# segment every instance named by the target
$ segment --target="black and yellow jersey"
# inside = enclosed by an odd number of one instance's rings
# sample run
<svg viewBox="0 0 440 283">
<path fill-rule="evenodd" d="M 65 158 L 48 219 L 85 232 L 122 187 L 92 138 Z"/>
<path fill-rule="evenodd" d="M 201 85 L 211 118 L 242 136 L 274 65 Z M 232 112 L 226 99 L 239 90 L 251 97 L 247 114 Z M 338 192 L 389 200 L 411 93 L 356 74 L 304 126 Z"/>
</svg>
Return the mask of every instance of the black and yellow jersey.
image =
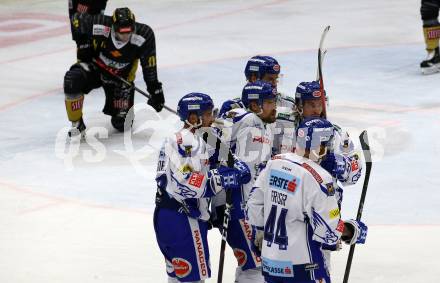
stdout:
<svg viewBox="0 0 440 283">
<path fill-rule="evenodd" d="M 112 17 L 103 15 L 97 15 L 93 16 L 84 14 L 79 19 L 78 28 L 82 38 L 86 39 L 88 43 L 87 47 L 92 51 L 87 53 L 90 58 L 81 58 L 81 61 L 96 61 L 113 71 L 120 76 L 130 81 L 134 80 L 137 67 L 139 61 L 142 67 L 143 75 L 146 85 L 158 81 L 157 77 L 156 56 L 155 38 L 153 30 L 147 25 L 139 23 L 135 23 L 135 29 L 131 36 L 129 41 L 125 43 L 121 42 L 116 39 L 114 30 L 112 28 Z"/>
</svg>

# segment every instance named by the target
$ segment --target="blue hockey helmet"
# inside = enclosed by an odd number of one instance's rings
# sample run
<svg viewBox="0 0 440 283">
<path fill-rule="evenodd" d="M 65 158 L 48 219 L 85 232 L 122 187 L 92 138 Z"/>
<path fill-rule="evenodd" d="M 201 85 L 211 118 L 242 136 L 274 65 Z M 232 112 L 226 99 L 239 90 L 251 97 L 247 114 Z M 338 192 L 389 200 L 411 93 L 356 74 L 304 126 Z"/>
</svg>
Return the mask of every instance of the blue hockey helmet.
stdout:
<svg viewBox="0 0 440 283">
<path fill-rule="evenodd" d="M 304 101 L 317 99 L 321 99 L 322 95 L 326 96 L 325 95 L 325 90 L 323 95 L 320 85 L 318 81 L 313 81 L 311 82 L 302 82 L 297 86 L 295 96 L 295 104 L 298 106 L 302 106 L 304 102 Z"/>
<path fill-rule="evenodd" d="M 335 129 L 332 123 L 325 119 L 324 118 L 313 118 L 307 118 L 302 121 L 299 125 L 296 131 L 296 148 L 306 150 L 319 150 L 321 145 L 327 148 L 332 148 L 333 138 L 334 140 L 334 133 Z"/>
<path fill-rule="evenodd" d="M 281 68 L 277 60 L 274 58 L 270 56 L 264 56 L 265 61 L 263 71 L 262 76 L 265 74 L 280 74 Z"/>
<path fill-rule="evenodd" d="M 270 84 L 266 82 L 258 80 L 259 81 L 247 83 L 243 89 L 242 94 L 242 101 L 246 108 L 250 108 L 249 107 L 250 102 L 254 100 L 257 101 L 258 105 L 262 105 L 264 100 L 269 99 L 275 99 L 277 95 L 276 89 Z"/>
<path fill-rule="evenodd" d="M 221 118 L 226 119 L 228 115 L 228 112 L 234 109 L 241 108 L 245 108 L 245 106 L 240 98 L 234 98 L 236 99 L 231 99 L 226 101 L 222 104 L 221 108 L 217 116 Z"/>
<path fill-rule="evenodd" d="M 187 122 L 190 113 L 195 113 L 200 117 L 206 111 L 214 108 L 213 102 L 210 96 L 206 94 L 200 93 L 189 93 L 182 97 L 178 103 L 177 112 L 181 120 Z"/>
<path fill-rule="evenodd" d="M 245 68 L 244 73 L 247 80 L 250 80 L 251 76 L 255 75 L 257 79 L 259 79 L 263 76 L 264 65 L 266 62 L 265 56 L 256 55 L 258 56 L 254 56 L 248 60 L 248 61 Z"/>
</svg>

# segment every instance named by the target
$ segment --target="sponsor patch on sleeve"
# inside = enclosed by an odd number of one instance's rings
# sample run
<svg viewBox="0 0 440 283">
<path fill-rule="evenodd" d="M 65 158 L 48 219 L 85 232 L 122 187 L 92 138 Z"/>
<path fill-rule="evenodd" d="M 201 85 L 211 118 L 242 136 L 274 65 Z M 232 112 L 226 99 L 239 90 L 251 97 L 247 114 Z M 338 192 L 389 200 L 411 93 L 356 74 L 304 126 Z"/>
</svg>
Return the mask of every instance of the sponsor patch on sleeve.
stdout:
<svg viewBox="0 0 440 283">
<path fill-rule="evenodd" d="M 323 181 L 323 180 L 319 174 L 309 165 L 307 163 L 303 163 L 302 166 L 304 168 L 312 174 L 312 175 L 318 183 L 322 183 Z"/>
<path fill-rule="evenodd" d="M 189 184 L 195 187 L 200 188 L 202 184 L 205 177 L 203 174 L 197 172 L 193 172 L 195 173 L 192 173 L 189 179 Z"/>
<path fill-rule="evenodd" d="M 345 225 L 344 227 L 344 222 L 341 220 L 339 220 L 336 230 L 341 233 L 343 233 L 344 229 Z"/>
</svg>

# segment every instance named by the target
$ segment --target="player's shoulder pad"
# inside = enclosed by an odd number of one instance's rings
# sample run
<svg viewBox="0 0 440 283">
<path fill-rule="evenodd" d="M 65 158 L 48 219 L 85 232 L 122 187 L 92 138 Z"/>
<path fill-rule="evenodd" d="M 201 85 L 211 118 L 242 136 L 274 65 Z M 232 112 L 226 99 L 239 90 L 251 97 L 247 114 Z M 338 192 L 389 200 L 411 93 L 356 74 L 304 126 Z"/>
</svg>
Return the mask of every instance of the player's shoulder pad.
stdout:
<svg viewBox="0 0 440 283">
<path fill-rule="evenodd" d="M 153 31 L 148 25 L 139 23 L 136 22 L 135 27 L 135 31 L 131 38 L 130 43 L 139 47 L 141 47 L 145 42 L 150 41 L 152 37 L 154 40 L 154 33 Z"/>
<path fill-rule="evenodd" d="M 301 166 L 315 179 L 319 186 L 322 192 L 326 194 L 328 196 L 333 196 L 335 193 L 335 189 L 333 185 L 333 179 L 329 173 L 324 169 L 313 161 L 308 160 L 303 162 L 302 162 Z"/>
<path fill-rule="evenodd" d="M 233 118 L 233 122 L 234 124 L 236 123 L 245 121 L 249 119 L 252 119 L 252 115 L 249 115 L 253 113 L 252 112 L 247 111 L 243 113 L 238 113 L 238 115 Z"/>
</svg>

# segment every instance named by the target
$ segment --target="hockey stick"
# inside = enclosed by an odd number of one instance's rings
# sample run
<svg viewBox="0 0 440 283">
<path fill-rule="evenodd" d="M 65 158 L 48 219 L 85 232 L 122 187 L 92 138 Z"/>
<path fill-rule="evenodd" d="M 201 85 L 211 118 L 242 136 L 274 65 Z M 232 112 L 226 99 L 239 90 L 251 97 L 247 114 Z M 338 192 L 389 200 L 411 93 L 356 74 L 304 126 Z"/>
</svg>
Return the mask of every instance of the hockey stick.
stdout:
<svg viewBox="0 0 440 283">
<path fill-rule="evenodd" d="M 369 144 L 367 131 L 366 130 L 361 133 L 359 138 L 363 152 L 366 163 L 366 172 L 361 196 L 357 215 L 356 220 L 360 220 L 362 216 L 363 209 L 367 191 L 372 166 L 372 162 L 370 148 Z M 347 283 L 348 281 L 350 271 L 353 257 L 355 248 L 355 243 L 350 248 L 349 254 L 346 267 L 344 276 L 343 283 Z"/>
<path fill-rule="evenodd" d="M 219 266 L 218 273 L 217 282 L 222 283 L 224 264 L 226 244 L 228 225 L 229 227 L 230 213 L 232 206 L 232 190 L 228 189 L 226 192 L 226 201 L 222 229 L 222 236 L 220 252 Z M 227 146 L 216 136 L 214 136 L 214 139 L 209 139 L 209 136 L 214 134 L 210 131 L 205 131 L 202 135 L 204 141 L 208 144 L 213 145 L 208 141 L 212 141 L 216 140 L 215 148 L 219 153 L 219 160 L 224 160 L 225 154 L 226 152 L 223 150 L 228 149 L 227 156 L 227 166 L 233 169 L 234 165 L 234 158 L 232 153 L 228 147 L 222 149 L 222 145 Z"/>
<path fill-rule="evenodd" d="M 322 108 L 324 118 L 328 117 L 327 116 L 326 108 L 326 104 L 324 92 L 324 84 L 322 72 L 322 65 L 323 61 L 326 51 L 323 50 L 323 45 L 325 38 L 327 34 L 330 29 L 330 26 L 327 26 L 324 30 L 321 36 L 321 37 L 318 50 L 318 68 L 317 81 L 318 79 L 320 84 L 321 96 Z"/>
<path fill-rule="evenodd" d="M 138 92 L 144 96 L 149 99 L 151 98 L 151 95 L 147 93 L 135 86 L 135 84 L 130 82 L 123 78 L 115 74 L 105 66 L 97 61 L 98 60 L 93 59 L 93 61 L 100 69 L 105 71 L 105 72 L 121 82 L 128 86 L 132 87 Z M 162 107 L 172 113 L 177 115 L 177 111 L 165 105 Z"/>
<path fill-rule="evenodd" d="M 229 224 L 230 217 L 230 213 L 232 206 L 232 192 L 230 189 L 226 191 L 226 205 L 223 219 L 222 236 L 220 252 L 219 267 L 217 281 L 217 283 L 222 283 L 224 265 L 225 253 L 227 234 L 227 232 Z M 229 150 L 227 165 L 228 163 L 228 167 L 232 167 L 234 166 L 234 162 L 233 157 L 231 152 Z"/>
</svg>

